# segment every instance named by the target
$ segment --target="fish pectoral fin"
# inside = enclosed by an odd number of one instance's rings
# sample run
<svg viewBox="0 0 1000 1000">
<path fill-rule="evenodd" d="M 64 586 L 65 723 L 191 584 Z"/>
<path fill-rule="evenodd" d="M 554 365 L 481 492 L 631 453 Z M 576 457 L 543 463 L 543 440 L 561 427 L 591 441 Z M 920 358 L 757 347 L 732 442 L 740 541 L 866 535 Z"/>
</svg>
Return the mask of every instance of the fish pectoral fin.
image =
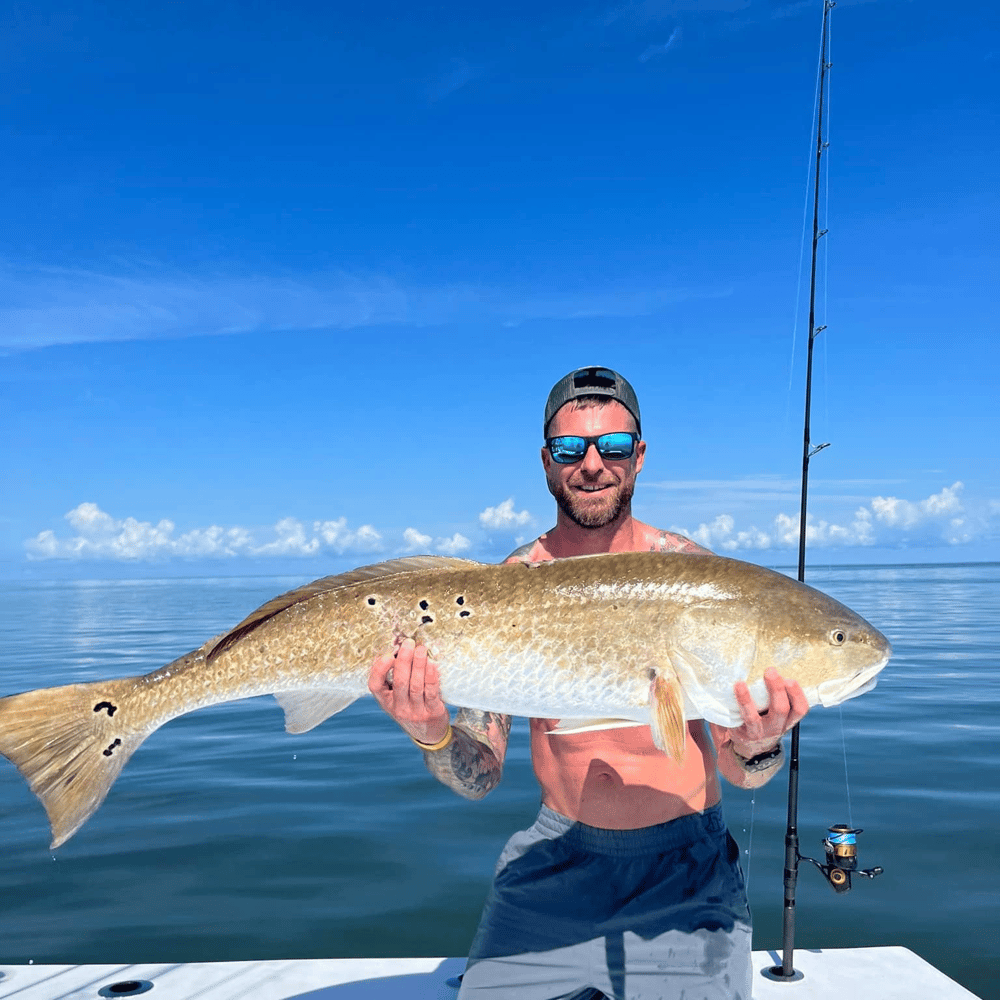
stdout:
<svg viewBox="0 0 1000 1000">
<path fill-rule="evenodd" d="M 275 693 L 275 697 L 285 714 L 285 728 L 287 733 L 298 734 L 311 730 L 355 701 L 359 696 L 355 694 L 345 694 L 341 691 L 326 689 L 314 689 L 310 690 Z"/>
<path fill-rule="evenodd" d="M 686 723 L 684 707 L 684 698 L 680 683 L 675 674 L 664 676 L 658 673 L 651 684 L 650 697 L 650 723 L 654 744 L 661 750 L 667 753 L 678 763 L 682 763 L 685 757 L 686 737 Z"/>
<path fill-rule="evenodd" d="M 606 718 L 561 719 L 556 727 L 546 731 L 548 735 L 560 735 L 589 732 L 645 725 L 645 723 L 628 719 Z"/>
</svg>

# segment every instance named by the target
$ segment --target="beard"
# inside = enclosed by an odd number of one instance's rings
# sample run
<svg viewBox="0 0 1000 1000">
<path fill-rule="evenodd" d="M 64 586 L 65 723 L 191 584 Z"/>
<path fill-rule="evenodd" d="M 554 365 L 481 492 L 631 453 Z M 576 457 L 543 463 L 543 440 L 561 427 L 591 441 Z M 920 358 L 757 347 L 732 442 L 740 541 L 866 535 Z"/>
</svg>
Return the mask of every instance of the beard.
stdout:
<svg viewBox="0 0 1000 1000">
<path fill-rule="evenodd" d="M 546 476 L 547 485 L 558 506 L 567 517 L 580 527 L 588 529 L 602 528 L 618 520 L 624 512 L 628 512 L 634 492 L 634 478 L 625 479 L 614 489 L 601 494 L 601 501 L 587 500 L 586 496 L 571 490 L 560 482 L 554 482 Z"/>
</svg>

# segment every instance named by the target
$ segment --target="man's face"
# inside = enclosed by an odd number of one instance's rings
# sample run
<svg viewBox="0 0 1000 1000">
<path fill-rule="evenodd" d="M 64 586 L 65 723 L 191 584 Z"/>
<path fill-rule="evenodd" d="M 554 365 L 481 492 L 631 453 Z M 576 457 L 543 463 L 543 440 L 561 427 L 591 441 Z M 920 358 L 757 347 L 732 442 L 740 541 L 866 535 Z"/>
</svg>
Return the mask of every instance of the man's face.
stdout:
<svg viewBox="0 0 1000 1000">
<path fill-rule="evenodd" d="M 599 528 L 610 524 L 629 511 L 637 474 L 643 465 L 645 441 L 638 441 L 632 457 L 623 461 L 612 461 L 602 458 L 593 444 L 589 446 L 584 457 L 576 463 L 564 465 L 554 462 L 546 447 L 541 452 L 548 488 L 565 515 L 578 525 L 585 528 Z M 548 428 L 548 437 L 564 435 L 597 436 L 605 433 L 636 430 L 635 423 L 629 411 L 616 400 L 602 406 L 587 406 L 579 410 L 571 403 L 565 405 L 556 413 Z"/>
</svg>

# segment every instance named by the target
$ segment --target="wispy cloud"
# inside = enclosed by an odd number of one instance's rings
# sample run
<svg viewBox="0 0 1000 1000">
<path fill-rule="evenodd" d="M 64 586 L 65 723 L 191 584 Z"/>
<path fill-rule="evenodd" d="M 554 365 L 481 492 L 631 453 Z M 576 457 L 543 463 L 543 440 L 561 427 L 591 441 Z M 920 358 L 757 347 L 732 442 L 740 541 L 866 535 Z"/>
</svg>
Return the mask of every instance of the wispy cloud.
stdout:
<svg viewBox="0 0 1000 1000">
<path fill-rule="evenodd" d="M 429 102 L 434 103 L 441 100 L 463 88 L 472 81 L 484 75 L 485 71 L 484 67 L 471 63 L 463 57 L 453 57 L 448 65 L 432 83 L 428 88 L 427 94 Z"/>
<path fill-rule="evenodd" d="M 190 274 L 152 266 L 121 273 L 45 267 L 8 267 L 0 267 L 0 350 L 17 351 L 71 343 L 153 339 L 303 329 L 346 329 L 391 324 L 425 325 L 491 321 L 509 325 L 533 319 L 577 319 L 649 315 L 691 298 L 714 298 L 729 294 L 728 289 L 607 287 L 575 291 L 503 288 L 457 283 L 423 288 L 383 275 L 335 271 L 295 275 Z"/>
<path fill-rule="evenodd" d="M 675 27 L 666 43 L 649 45 L 639 56 L 639 62 L 646 62 L 650 59 L 656 56 L 662 55 L 669 51 L 676 41 L 680 38 L 681 30 L 679 26 Z"/>
<path fill-rule="evenodd" d="M 634 26 L 641 27 L 667 19 L 672 19 L 682 14 L 727 14 L 745 10 L 751 6 L 751 0 L 626 0 L 607 9 L 604 14 L 603 21 L 607 26 L 616 22 L 623 22 Z"/>
</svg>

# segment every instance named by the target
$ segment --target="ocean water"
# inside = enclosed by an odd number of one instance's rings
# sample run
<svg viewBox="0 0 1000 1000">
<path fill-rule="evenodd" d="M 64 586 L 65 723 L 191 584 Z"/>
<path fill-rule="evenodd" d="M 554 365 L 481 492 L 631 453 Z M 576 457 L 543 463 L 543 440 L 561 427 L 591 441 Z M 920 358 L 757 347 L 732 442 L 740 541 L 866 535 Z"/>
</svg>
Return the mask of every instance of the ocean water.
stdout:
<svg viewBox="0 0 1000 1000">
<path fill-rule="evenodd" d="M 289 737 L 274 699 L 263 698 L 202 710 L 169 723 L 140 748 L 98 812 L 67 845 L 52 853 L 45 814 L 13 767 L 0 758 L 0 963 L 158 962 L 372 956 L 459 956 L 468 947 L 498 852 L 510 833 L 531 823 L 539 801 L 528 758 L 526 722 L 516 720 L 503 783 L 481 803 L 466 802 L 438 785 L 424 771 L 420 754 L 368 698 L 310 733 Z M 810 567 L 808 581 L 861 613 L 890 637 L 896 652 L 874 692 L 832 710 L 814 710 L 803 724 L 799 825 L 802 853 L 821 859 L 824 831 L 833 822 L 860 826 L 859 866 L 882 865 L 885 873 L 837 897 L 811 865 L 802 864 L 798 888 L 796 949 L 905 945 L 983 998 L 1000 999 L 1000 755 L 1000 564 Z M 305 580 L 277 578 L 0 583 L 5 612 L 0 623 L 0 695 L 38 687 L 148 672 L 236 623 L 259 603 Z M 755 948 L 780 948 L 786 775 L 753 794 L 726 788 L 727 822 L 743 849 L 755 926 Z"/>
</svg>

